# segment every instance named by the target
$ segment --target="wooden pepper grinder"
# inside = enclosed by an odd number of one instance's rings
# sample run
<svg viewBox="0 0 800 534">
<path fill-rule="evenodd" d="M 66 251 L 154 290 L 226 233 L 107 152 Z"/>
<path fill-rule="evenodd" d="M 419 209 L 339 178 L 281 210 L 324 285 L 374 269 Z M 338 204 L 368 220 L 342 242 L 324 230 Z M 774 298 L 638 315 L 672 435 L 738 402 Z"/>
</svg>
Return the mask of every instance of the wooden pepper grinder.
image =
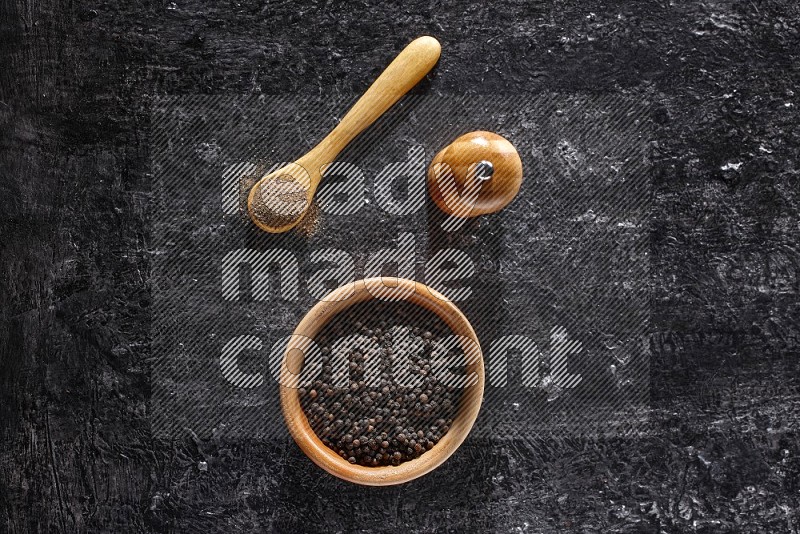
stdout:
<svg viewBox="0 0 800 534">
<path fill-rule="evenodd" d="M 443 149 L 434 157 L 428 170 L 427 178 L 429 191 L 436 205 L 447 214 L 463 218 L 469 218 L 500 211 L 512 201 L 520 189 L 523 177 L 521 160 L 517 151 L 511 143 L 502 136 L 486 131 L 474 131 L 458 137 L 454 142 Z"/>
</svg>

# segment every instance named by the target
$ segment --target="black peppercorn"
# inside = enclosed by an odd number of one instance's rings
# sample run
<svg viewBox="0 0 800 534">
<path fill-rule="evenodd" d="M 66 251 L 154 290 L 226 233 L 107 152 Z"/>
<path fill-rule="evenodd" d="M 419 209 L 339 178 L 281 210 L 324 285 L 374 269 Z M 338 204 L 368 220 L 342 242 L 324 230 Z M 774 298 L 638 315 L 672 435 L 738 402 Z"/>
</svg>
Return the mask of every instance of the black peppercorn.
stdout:
<svg viewBox="0 0 800 534">
<path fill-rule="evenodd" d="M 456 414 L 461 390 L 441 384 L 432 372 L 432 351 L 438 340 L 451 332 L 437 316 L 406 303 L 377 303 L 373 301 L 353 306 L 326 325 L 316 340 L 321 349 L 323 365 L 311 388 L 297 390 L 309 422 L 324 444 L 350 463 L 366 466 L 395 465 L 418 457 L 434 447 L 449 428 Z M 401 372 L 404 381 L 410 376 L 419 377 L 412 388 L 397 381 L 395 366 L 398 356 L 404 356 L 409 366 Z M 342 339 L 351 339 L 354 333 L 361 336 L 357 346 L 343 348 L 335 353 L 331 348 Z M 349 372 L 350 381 L 342 390 L 333 376 L 343 367 Z M 336 361 L 343 356 L 347 361 Z"/>
</svg>

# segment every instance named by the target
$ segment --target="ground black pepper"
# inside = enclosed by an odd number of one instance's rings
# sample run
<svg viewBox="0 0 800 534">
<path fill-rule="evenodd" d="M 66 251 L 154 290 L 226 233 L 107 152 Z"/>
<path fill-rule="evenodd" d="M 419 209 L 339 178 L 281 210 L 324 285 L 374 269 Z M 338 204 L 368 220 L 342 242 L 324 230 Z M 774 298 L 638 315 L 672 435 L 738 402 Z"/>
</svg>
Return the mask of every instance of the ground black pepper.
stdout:
<svg viewBox="0 0 800 534">
<path fill-rule="evenodd" d="M 252 206 L 253 214 L 262 222 L 271 227 L 280 227 L 297 221 L 304 213 L 307 207 L 307 189 L 289 174 L 275 176 L 257 184 L 258 190 L 253 197 Z"/>
</svg>

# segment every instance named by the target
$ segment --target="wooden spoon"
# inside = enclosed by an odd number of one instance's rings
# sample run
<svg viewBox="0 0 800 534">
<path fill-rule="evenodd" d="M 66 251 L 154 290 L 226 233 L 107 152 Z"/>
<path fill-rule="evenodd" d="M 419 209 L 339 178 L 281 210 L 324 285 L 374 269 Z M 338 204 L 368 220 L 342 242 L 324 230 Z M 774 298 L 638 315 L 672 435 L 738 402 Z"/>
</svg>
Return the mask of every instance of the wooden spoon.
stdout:
<svg viewBox="0 0 800 534">
<path fill-rule="evenodd" d="M 441 49 L 439 42 L 434 37 L 424 36 L 413 40 L 391 63 L 350 110 L 337 126 L 314 148 L 296 161 L 261 178 L 252 188 L 248 197 L 248 210 L 250 217 L 259 228 L 271 233 L 281 233 L 293 228 L 302 218 L 310 205 L 322 177 L 322 166 L 333 162 L 341 151 L 356 137 L 374 122 L 427 74 L 438 61 Z"/>
</svg>

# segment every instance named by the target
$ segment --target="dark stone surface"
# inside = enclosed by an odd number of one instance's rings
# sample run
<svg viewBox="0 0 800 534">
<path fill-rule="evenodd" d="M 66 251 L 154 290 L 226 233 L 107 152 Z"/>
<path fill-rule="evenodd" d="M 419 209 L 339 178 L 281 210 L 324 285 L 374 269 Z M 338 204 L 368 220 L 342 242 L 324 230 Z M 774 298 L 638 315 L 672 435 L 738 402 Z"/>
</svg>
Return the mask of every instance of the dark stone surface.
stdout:
<svg viewBox="0 0 800 534">
<path fill-rule="evenodd" d="M 0 416 L 4 443 L 0 455 L 0 523 L 6 532 L 390 531 L 406 528 L 424 531 L 797 532 L 800 482 L 798 359 L 800 340 L 800 221 L 798 71 L 800 8 L 790 0 L 754 2 L 458 2 L 455 7 L 436 2 L 267 2 L 94 2 L 83 4 L 48 1 L 2 3 L 0 96 L 2 201 L 1 234 Z M 148 422 L 149 372 L 148 202 L 150 193 L 147 132 L 150 98 L 159 94 L 361 91 L 405 43 L 422 32 L 438 36 L 447 52 L 435 75 L 416 92 L 609 91 L 650 95 L 655 123 L 652 258 L 653 309 L 651 430 L 639 436 L 615 439 L 552 438 L 476 443 L 461 449 L 444 469 L 401 488 L 362 489 L 319 474 L 292 443 L 153 440 Z"/>
</svg>

